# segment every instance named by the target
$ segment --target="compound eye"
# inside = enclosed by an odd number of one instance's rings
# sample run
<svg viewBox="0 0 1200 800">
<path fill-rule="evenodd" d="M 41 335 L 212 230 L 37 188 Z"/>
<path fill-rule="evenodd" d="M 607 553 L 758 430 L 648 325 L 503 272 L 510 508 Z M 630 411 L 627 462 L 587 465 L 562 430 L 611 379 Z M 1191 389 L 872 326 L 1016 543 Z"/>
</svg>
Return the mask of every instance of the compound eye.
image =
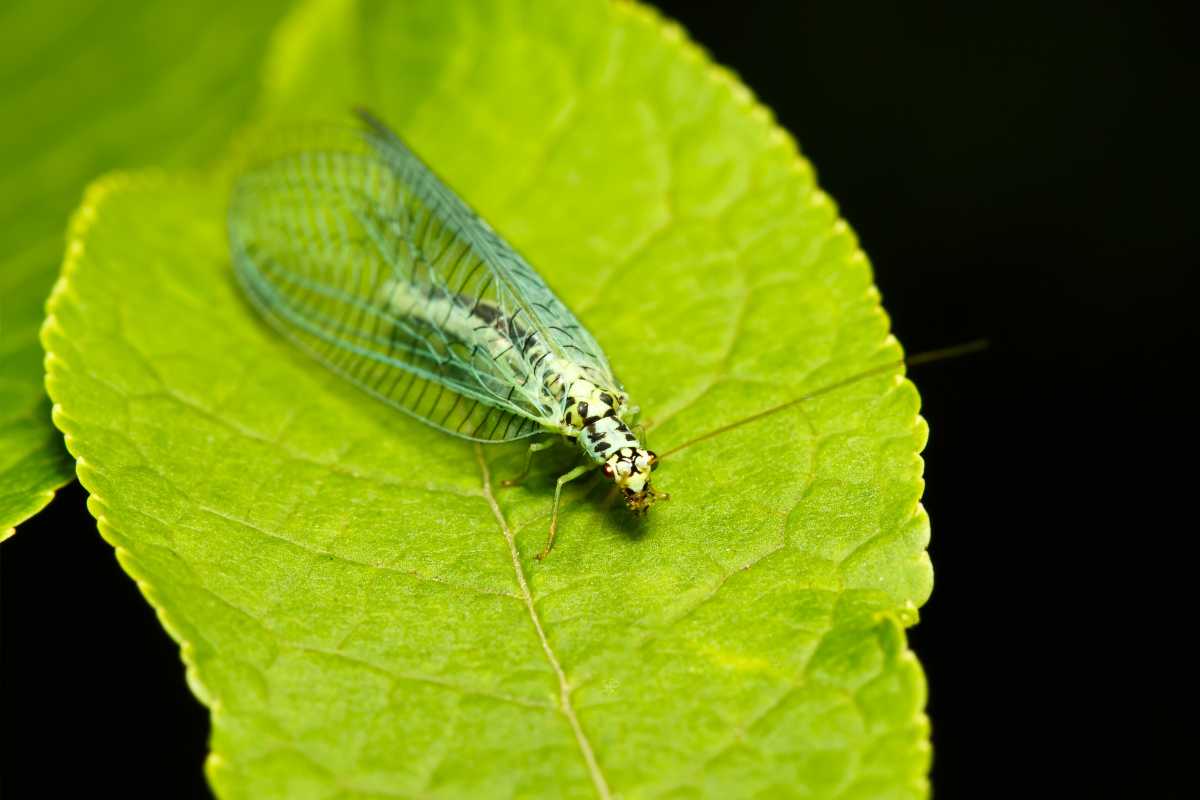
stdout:
<svg viewBox="0 0 1200 800">
<path fill-rule="evenodd" d="M 611 465 L 606 463 L 603 467 L 603 472 L 605 476 L 611 478 L 613 475 L 613 469 Z"/>
</svg>

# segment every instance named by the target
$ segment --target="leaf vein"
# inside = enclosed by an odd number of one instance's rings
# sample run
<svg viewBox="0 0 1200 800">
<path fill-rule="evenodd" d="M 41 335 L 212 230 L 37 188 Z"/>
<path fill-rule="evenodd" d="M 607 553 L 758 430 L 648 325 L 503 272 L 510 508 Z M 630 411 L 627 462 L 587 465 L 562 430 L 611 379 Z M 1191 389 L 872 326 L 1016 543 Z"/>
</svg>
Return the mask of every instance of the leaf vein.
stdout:
<svg viewBox="0 0 1200 800">
<path fill-rule="evenodd" d="M 363 657 L 351 655 L 343 651 L 294 642 L 281 642 L 281 647 L 330 657 L 370 669 L 393 680 L 420 683 L 436 686 L 462 694 L 481 697 L 512 705 L 541 710 L 556 710 L 552 704 L 486 689 L 473 687 L 421 672 L 398 671 L 392 670 Z"/>
<path fill-rule="evenodd" d="M 423 582 L 433 583 L 456 590 L 469 592 L 480 595 L 501 597 L 521 600 L 522 598 L 513 593 L 477 587 L 469 584 L 454 582 L 412 570 L 401 569 L 383 564 L 369 563 L 331 552 L 265 529 L 238 517 L 224 513 L 203 504 L 197 504 L 197 509 L 211 514 L 223 520 L 249 529 L 270 539 L 293 546 L 305 552 L 315 556 L 334 559 L 344 563 L 380 571 L 389 574 L 407 577 Z"/>
<path fill-rule="evenodd" d="M 513 532 L 508 525 L 492 491 L 490 473 L 480 445 L 475 443 L 476 458 L 481 470 L 483 483 L 483 494 L 488 503 L 505 539 L 509 549 L 516 579 L 521 590 L 523 600 L 539 639 L 543 650 L 558 680 L 560 695 L 559 710 L 568 720 L 599 797 L 603 800 L 610 800 L 611 794 L 605 777 L 599 766 L 590 742 L 582 728 L 571 701 L 571 687 L 559 661 L 546 636 L 522 567 Z"/>
</svg>

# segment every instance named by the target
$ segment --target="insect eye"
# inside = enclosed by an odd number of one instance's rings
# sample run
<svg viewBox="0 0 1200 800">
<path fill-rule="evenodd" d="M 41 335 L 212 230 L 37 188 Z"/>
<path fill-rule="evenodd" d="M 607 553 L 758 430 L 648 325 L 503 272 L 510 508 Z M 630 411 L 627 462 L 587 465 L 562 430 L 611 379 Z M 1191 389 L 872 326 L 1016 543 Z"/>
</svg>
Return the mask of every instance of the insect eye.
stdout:
<svg viewBox="0 0 1200 800">
<path fill-rule="evenodd" d="M 603 468 L 603 472 L 605 476 L 611 478 L 613 475 L 613 470 L 611 464 L 605 464 Z"/>
</svg>

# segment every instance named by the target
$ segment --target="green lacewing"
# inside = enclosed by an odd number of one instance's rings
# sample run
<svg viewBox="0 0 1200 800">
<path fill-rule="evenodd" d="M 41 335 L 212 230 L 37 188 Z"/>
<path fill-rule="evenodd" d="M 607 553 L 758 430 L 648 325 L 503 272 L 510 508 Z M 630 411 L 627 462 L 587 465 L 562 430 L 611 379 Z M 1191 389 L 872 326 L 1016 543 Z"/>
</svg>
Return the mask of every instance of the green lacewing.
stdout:
<svg viewBox="0 0 1200 800">
<path fill-rule="evenodd" d="M 546 433 L 562 436 L 578 445 L 585 462 L 558 479 L 544 557 L 553 546 L 562 485 L 597 467 L 616 485 L 630 510 L 639 515 L 667 496 L 652 485 L 651 474 L 660 460 L 630 427 L 638 413 L 594 338 L 526 260 L 461 199 L 386 125 L 367 111 L 358 110 L 359 125 L 314 128 L 267 142 L 235 182 L 227 222 L 235 273 L 245 293 L 267 322 L 323 365 L 388 404 L 448 434 L 475 442 L 508 442 Z M 673 448 L 671 452 L 814 396 L 810 393 Z M 891 362 L 814 393 L 821 393 L 866 376 L 896 368 L 901 362 Z M 555 442 L 552 438 L 530 446 L 529 455 Z"/>
</svg>

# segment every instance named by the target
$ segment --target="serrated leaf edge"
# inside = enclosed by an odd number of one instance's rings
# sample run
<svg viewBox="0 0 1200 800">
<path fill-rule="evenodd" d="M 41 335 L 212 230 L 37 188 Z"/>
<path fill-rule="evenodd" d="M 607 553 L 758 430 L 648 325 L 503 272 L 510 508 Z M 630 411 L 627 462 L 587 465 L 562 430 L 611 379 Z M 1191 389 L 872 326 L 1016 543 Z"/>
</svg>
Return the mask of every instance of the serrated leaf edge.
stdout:
<svg viewBox="0 0 1200 800">
<path fill-rule="evenodd" d="M 113 193 L 143 187 L 160 187 L 198 176 L 195 171 L 140 170 L 111 173 L 90 183 L 68 229 L 68 246 L 60 274 L 46 303 L 47 316 L 39 333 L 45 354 L 45 386 L 52 402 L 52 420 L 63 435 L 68 452 L 76 459 L 76 475 L 89 494 L 88 509 L 96 519 L 100 534 L 113 548 L 122 567 L 134 581 L 170 637 L 178 643 L 188 685 L 199 700 L 211 710 L 214 731 L 224 711 L 220 700 L 202 681 L 194 655 L 195 647 L 162 603 L 148 577 L 140 572 L 130 552 L 120 545 L 120 535 L 105 516 L 105 501 L 95 492 L 86 461 L 77 454 L 72 432 L 73 422 L 59 403 L 52 385 L 68 371 L 64 362 L 56 356 L 52 344 L 55 336 L 64 336 L 55 314 L 57 306 L 75 296 L 70 282 L 84 254 L 83 240 L 99 218 L 101 204 Z M 634 0 L 613 0 L 607 4 L 613 13 L 653 29 L 667 47 L 702 69 L 703 73 L 726 93 L 729 100 L 759 125 L 770 145 L 786 150 L 788 166 L 802 179 L 813 179 L 815 172 L 792 136 L 777 124 L 773 113 L 727 68 L 715 63 L 700 45 L 691 40 L 682 26 Z M 831 234 L 852 236 L 853 251 L 846 261 L 871 271 L 869 262 L 849 224 L 836 215 L 836 203 L 814 183 L 810 203 L 815 206 L 831 204 L 835 218 L 831 226 Z M 569 711 L 569 692 L 564 697 L 565 707 L 600 798 L 609 798 L 609 789 L 581 726 Z M 209 753 L 204 770 L 215 789 L 218 774 L 228 761 L 216 748 Z M 890 331 L 890 320 L 880 301 L 880 294 L 872 281 L 864 294 L 873 302 L 872 312 Z M 907 606 L 886 615 L 905 641 L 905 625 L 917 621 Z M 919 453 L 926 440 L 928 429 L 918 411 L 911 420 L 911 428 L 921 433 L 915 457 L 923 474 L 923 461 Z M 915 663 L 922 699 L 928 690 L 918 661 L 905 642 L 901 659 Z M 929 718 L 922 710 L 912 720 L 919 729 L 928 730 Z M 897 339 L 889 331 L 880 347 L 901 347 Z M 927 515 L 918 499 L 908 520 Z M 559 667 L 560 689 L 569 690 Z M 919 743 L 918 750 L 926 752 L 930 749 L 927 740 Z M 507 528 L 501 513 L 498 517 L 502 532 Z M 276 35 L 290 20 L 287 16 L 276 30 Z M 921 778 L 921 787 L 927 791 L 928 778 Z M 0 533 L 0 542 L 13 532 Z M 523 577 L 517 558 L 518 578 Z M 927 551 L 922 548 L 922 558 L 928 559 Z M 550 652 L 551 664 L 558 664 Z"/>
</svg>

